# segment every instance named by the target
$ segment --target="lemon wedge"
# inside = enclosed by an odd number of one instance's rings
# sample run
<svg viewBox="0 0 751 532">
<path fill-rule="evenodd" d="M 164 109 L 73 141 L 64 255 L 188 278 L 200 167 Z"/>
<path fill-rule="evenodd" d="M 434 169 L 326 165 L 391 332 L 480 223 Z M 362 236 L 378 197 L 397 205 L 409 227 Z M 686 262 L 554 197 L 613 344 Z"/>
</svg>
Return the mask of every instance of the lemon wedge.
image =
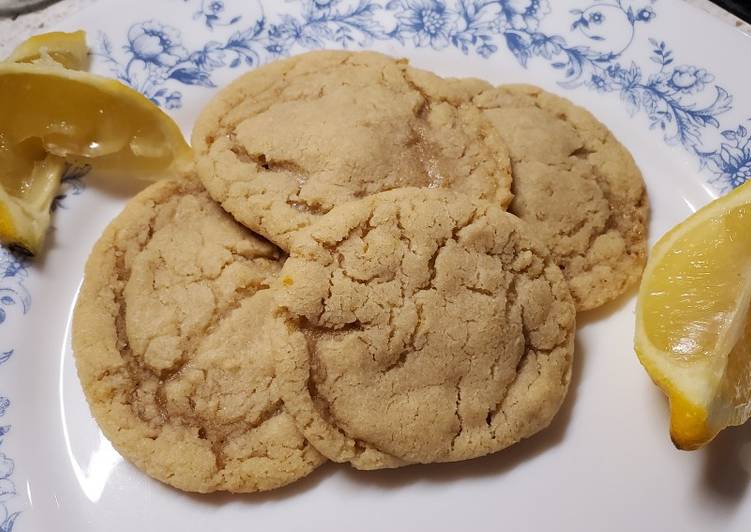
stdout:
<svg viewBox="0 0 751 532">
<path fill-rule="evenodd" d="M 18 148 L 25 143 L 36 143 L 45 152 L 65 158 L 67 162 L 77 164 L 91 164 L 99 173 L 111 171 L 121 174 L 134 174 L 141 178 L 156 178 L 190 168 L 192 157 L 190 148 L 186 143 L 177 124 L 151 101 L 138 92 L 115 80 L 73 70 L 29 64 L 0 63 L 0 139 L 0 168 L 25 168 L 31 150 Z M 6 171 L 6 177 L 14 180 L 25 178 L 22 174 L 8 176 Z"/>
<path fill-rule="evenodd" d="M 16 62 L 0 62 L 0 211 L 0 242 L 33 255 L 39 251 L 50 221 L 49 210 L 66 167 L 89 165 L 100 174 L 115 174 L 144 179 L 156 179 L 186 173 L 192 167 L 192 154 L 177 124 L 145 96 L 118 81 L 63 67 L 81 65 L 86 53 L 80 49 L 83 31 L 71 34 L 55 33 L 34 37 L 17 48 L 11 56 Z"/>
<path fill-rule="evenodd" d="M 670 399 L 670 436 L 677 447 L 686 450 L 696 449 L 709 442 L 725 427 L 744 423 L 751 414 L 751 316 L 749 312 L 751 301 L 751 181 L 703 208 L 663 236 L 654 247 L 644 272 L 637 300 L 635 346 L 639 359 L 653 380 Z"/>
<path fill-rule="evenodd" d="M 84 70 L 88 62 L 88 49 L 84 30 L 70 33 L 64 32 L 51 32 L 33 36 L 15 48 L 6 61 L 20 63 L 48 64 L 57 63 L 69 69 Z"/>
<path fill-rule="evenodd" d="M 27 179 L 17 183 L 7 183 L 3 178 L 0 190 L 0 240 L 13 249 L 23 254 L 33 254 L 40 249 L 50 222 L 50 208 L 60 184 L 60 180 L 66 169 L 65 159 L 48 154 L 44 159 L 35 162 Z"/>
</svg>

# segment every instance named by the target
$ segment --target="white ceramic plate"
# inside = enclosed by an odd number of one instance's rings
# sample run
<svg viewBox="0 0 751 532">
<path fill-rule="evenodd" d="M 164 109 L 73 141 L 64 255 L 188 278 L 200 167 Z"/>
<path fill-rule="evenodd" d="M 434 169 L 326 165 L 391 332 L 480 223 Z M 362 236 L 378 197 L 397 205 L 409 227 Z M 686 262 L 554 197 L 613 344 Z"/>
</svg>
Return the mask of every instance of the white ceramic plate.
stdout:
<svg viewBox="0 0 751 532">
<path fill-rule="evenodd" d="M 751 526 L 751 496 L 747 487 L 751 465 L 751 427 L 729 430 L 703 451 L 688 454 L 675 450 L 667 435 L 667 406 L 638 363 L 632 349 L 634 293 L 603 308 L 580 316 L 574 379 L 566 404 L 548 430 L 499 454 L 470 462 L 367 473 L 329 464 L 293 486 L 260 496 L 186 495 L 152 480 L 124 461 L 101 434 L 90 415 L 75 373 L 70 344 L 70 316 L 87 254 L 100 233 L 139 185 L 104 182 L 91 175 L 66 182 L 46 254 L 32 262 L 20 262 L 3 250 L 0 259 L 0 532 L 52 531 L 253 530 L 373 530 L 748 531 Z M 167 109 L 188 132 L 201 106 L 223 85 L 248 68 L 284 55 L 321 47 L 363 47 L 409 57 L 414 64 L 446 75 L 477 76 L 496 82 L 532 82 L 589 107 L 631 149 L 647 180 L 652 209 L 650 242 L 702 204 L 751 177 L 751 94 L 751 41 L 740 32 L 677 0 L 303 0 L 258 2 L 246 0 L 130 0 L 126 2 L 101 1 L 63 24 L 61 29 L 86 29 L 95 52 L 93 70 L 128 82 Z"/>
</svg>

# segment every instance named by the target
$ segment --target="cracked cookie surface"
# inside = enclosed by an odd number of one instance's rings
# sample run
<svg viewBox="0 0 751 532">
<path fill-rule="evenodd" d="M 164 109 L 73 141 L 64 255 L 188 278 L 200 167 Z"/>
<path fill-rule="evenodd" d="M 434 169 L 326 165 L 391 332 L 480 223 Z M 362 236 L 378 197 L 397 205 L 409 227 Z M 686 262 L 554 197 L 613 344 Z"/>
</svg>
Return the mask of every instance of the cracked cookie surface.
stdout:
<svg viewBox="0 0 751 532">
<path fill-rule="evenodd" d="M 496 206 L 448 191 L 410 188 L 375 195 L 334 209 L 292 240 L 291 253 L 274 285 L 278 305 L 271 336 L 277 361 L 279 386 L 287 408 L 308 440 L 327 457 L 366 470 L 407 464 L 463 460 L 498 451 L 546 427 L 560 407 L 568 389 L 573 353 L 575 308 L 561 272 L 524 223 Z"/>
<path fill-rule="evenodd" d="M 325 459 L 306 441 L 284 409 L 275 381 L 274 360 L 264 335 L 264 320 L 271 315 L 272 299 L 268 284 L 281 268 L 282 251 L 244 229 L 211 200 L 197 179 L 157 182 L 133 199 L 103 233 L 89 258 L 74 317 L 73 344 L 79 376 L 94 417 L 118 451 L 150 476 L 183 490 L 201 492 L 219 491 L 250 492 L 280 487 L 309 473 Z"/>
<path fill-rule="evenodd" d="M 617 297 L 638 281 L 646 261 L 648 201 L 642 176 L 632 157 L 607 128 L 586 110 L 565 99 L 533 86 L 509 85 L 483 91 L 473 100 L 493 123 L 507 144 L 512 158 L 514 199 L 508 210 L 523 219 L 543 238 L 568 281 L 578 310 L 595 308 Z"/>
<path fill-rule="evenodd" d="M 207 106 L 196 123 L 192 138 L 199 176 L 214 199 L 243 224 L 287 250 L 292 236 L 335 206 L 370 194 L 405 186 L 450 188 L 506 207 L 510 201 L 511 167 L 507 149 L 494 127 L 470 101 L 475 92 L 492 87 L 481 80 L 443 80 L 433 74 L 409 67 L 405 61 L 370 52 L 323 51 L 309 53 L 275 62 L 248 73 L 220 92 Z"/>
</svg>

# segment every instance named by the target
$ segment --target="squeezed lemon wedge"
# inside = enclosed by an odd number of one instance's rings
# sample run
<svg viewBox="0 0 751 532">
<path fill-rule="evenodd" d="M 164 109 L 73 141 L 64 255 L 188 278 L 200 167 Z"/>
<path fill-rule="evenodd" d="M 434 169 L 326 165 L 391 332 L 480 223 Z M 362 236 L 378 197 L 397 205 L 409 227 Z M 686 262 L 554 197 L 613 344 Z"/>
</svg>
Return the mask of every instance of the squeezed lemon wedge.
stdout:
<svg viewBox="0 0 751 532">
<path fill-rule="evenodd" d="M 155 179 L 181 174 L 189 170 L 192 164 L 192 154 L 177 124 L 146 97 L 117 81 L 64 67 L 78 67 L 85 64 L 85 38 L 82 31 L 71 34 L 54 33 L 33 37 L 17 48 L 9 59 L 22 62 L 0 62 L 0 207 L 0 242 L 29 254 L 38 253 L 50 222 L 49 210 L 66 167 L 88 165 L 101 174 L 119 174 L 145 179 Z"/>
<path fill-rule="evenodd" d="M 76 164 L 85 163 L 102 172 L 132 173 L 141 178 L 155 178 L 188 168 L 191 161 L 191 151 L 176 123 L 152 102 L 138 92 L 115 80 L 73 70 L 29 64 L 0 63 L 0 140 L 0 168 L 23 168 L 33 150 L 21 148 L 24 143 L 36 144 L 44 152 L 63 157 L 67 162 Z M 23 179 L 23 175 L 11 175 L 10 179 Z"/>
<path fill-rule="evenodd" d="M 744 423 L 751 414 L 751 241 L 751 181 L 701 209 L 662 237 L 654 247 L 644 272 L 637 299 L 635 348 L 641 362 L 653 380 L 668 397 L 670 404 L 670 433 L 676 447 L 686 450 L 696 449 L 711 441 L 723 428 Z"/>
<path fill-rule="evenodd" d="M 54 62 L 70 69 L 82 70 L 86 68 L 88 61 L 88 50 L 84 31 L 69 32 L 51 32 L 33 36 L 16 47 L 5 61 L 19 63 L 50 64 Z"/>
</svg>

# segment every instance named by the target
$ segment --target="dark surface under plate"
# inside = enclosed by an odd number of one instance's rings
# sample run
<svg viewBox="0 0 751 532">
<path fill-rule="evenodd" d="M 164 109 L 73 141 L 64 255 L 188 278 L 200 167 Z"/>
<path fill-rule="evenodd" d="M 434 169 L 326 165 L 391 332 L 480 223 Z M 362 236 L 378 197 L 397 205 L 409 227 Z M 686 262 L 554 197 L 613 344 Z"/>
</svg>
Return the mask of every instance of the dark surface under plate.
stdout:
<svg viewBox="0 0 751 532">
<path fill-rule="evenodd" d="M 747 0 L 711 0 L 716 4 L 748 22 L 751 22 L 751 1 Z"/>
<path fill-rule="evenodd" d="M 0 0 L 0 17 L 5 17 L 12 16 L 28 12 L 45 7 L 50 4 L 54 3 L 59 0 Z"/>
</svg>

